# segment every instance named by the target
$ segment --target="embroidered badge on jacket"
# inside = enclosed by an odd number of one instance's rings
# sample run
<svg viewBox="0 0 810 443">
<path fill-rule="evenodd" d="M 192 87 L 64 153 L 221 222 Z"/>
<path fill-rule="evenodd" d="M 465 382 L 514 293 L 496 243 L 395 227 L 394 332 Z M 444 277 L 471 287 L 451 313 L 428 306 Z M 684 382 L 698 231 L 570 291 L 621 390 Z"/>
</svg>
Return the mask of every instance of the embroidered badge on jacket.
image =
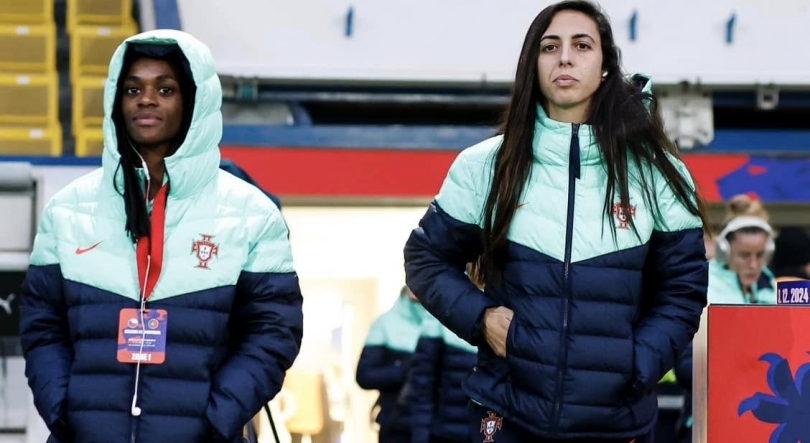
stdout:
<svg viewBox="0 0 810 443">
<path fill-rule="evenodd" d="M 213 235 L 199 234 L 202 238 L 201 240 L 193 241 L 191 254 L 196 253 L 196 257 L 199 262 L 196 268 L 205 269 L 210 269 L 208 263 L 213 257 L 218 255 L 218 245 L 212 242 Z"/>
<path fill-rule="evenodd" d="M 630 218 L 635 216 L 636 212 L 636 205 L 630 205 L 626 208 L 620 203 L 615 203 L 612 211 L 618 223 L 616 227 L 620 229 L 629 229 L 629 222 Z"/>
<path fill-rule="evenodd" d="M 481 420 L 481 427 L 480 431 L 484 434 L 485 438 L 482 443 L 490 443 L 495 442 L 493 438 L 496 432 L 502 428 L 503 418 L 498 416 L 497 414 L 491 411 L 488 411 L 488 417 Z"/>
</svg>

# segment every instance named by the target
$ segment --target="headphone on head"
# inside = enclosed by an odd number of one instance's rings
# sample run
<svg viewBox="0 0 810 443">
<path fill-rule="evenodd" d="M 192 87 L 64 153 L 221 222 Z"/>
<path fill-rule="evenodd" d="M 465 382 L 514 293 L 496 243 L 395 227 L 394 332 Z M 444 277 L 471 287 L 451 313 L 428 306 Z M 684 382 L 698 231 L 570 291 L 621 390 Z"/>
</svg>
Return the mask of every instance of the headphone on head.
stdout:
<svg viewBox="0 0 810 443">
<path fill-rule="evenodd" d="M 775 249 L 774 233 L 772 228 L 766 221 L 759 217 L 749 216 L 740 216 L 732 219 L 721 232 L 716 239 L 716 250 L 719 261 L 726 262 L 730 251 L 730 245 L 727 237 L 732 233 L 745 228 L 758 228 L 764 230 L 768 237 L 765 253 L 767 261 L 770 261 Z"/>
</svg>

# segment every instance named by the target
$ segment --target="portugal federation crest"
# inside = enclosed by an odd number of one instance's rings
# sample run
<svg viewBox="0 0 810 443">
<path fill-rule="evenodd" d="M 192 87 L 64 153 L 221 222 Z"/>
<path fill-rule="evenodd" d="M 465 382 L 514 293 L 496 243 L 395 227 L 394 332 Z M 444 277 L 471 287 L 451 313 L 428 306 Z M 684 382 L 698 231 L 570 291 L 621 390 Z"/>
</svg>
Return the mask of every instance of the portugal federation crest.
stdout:
<svg viewBox="0 0 810 443">
<path fill-rule="evenodd" d="M 480 431 L 484 434 L 485 438 L 482 443 L 490 443 L 495 442 L 493 438 L 496 432 L 502 428 L 503 418 L 498 416 L 497 414 L 491 411 L 488 411 L 488 417 L 481 420 L 481 427 Z"/>
<path fill-rule="evenodd" d="M 199 262 L 196 268 L 209 269 L 208 263 L 213 257 L 218 255 L 218 245 L 212 242 L 213 235 L 199 234 L 202 238 L 201 240 L 193 241 L 191 254 L 195 254 Z"/>
<path fill-rule="evenodd" d="M 632 205 L 625 207 L 620 203 L 616 203 L 613 207 L 612 213 L 613 213 L 617 221 L 616 227 L 620 229 L 629 229 L 629 222 L 630 218 L 635 216 L 636 212 L 636 206 Z"/>
</svg>

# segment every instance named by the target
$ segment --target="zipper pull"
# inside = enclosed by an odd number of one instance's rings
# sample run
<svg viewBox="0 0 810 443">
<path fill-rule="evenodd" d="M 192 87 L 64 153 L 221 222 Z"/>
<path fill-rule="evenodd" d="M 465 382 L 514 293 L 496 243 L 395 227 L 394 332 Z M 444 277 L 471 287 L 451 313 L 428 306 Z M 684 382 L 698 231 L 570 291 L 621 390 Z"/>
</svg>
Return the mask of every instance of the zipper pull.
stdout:
<svg viewBox="0 0 810 443">
<path fill-rule="evenodd" d="M 570 149 L 569 164 L 569 173 L 575 177 L 576 179 L 580 179 L 581 174 L 580 153 L 580 147 L 578 135 L 580 124 L 573 124 L 573 128 Z"/>
</svg>

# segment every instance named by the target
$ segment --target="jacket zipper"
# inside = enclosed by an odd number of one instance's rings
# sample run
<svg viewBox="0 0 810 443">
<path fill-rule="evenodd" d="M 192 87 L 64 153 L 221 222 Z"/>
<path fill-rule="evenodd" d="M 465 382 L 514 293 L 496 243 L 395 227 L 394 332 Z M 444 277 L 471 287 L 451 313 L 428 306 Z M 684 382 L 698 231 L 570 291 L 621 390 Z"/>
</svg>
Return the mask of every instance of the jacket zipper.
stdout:
<svg viewBox="0 0 810 443">
<path fill-rule="evenodd" d="M 560 348 L 559 352 L 556 388 L 552 417 L 552 433 L 556 433 L 559 423 L 562 404 L 563 379 L 567 364 L 567 349 L 566 344 L 570 320 L 570 305 L 572 294 L 569 272 L 572 250 L 574 209 L 576 189 L 576 180 L 580 178 L 581 169 L 580 162 L 580 148 L 578 136 L 579 124 L 573 124 L 570 146 L 569 163 L 569 171 L 567 213 L 565 245 L 564 257 L 563 300 L 562 332 L 560 336 Z"/>
<path fill-rule="evenodd" d="M 137 406 L 137 392 L 139 388 L 141 364 L 139 360 L 136 367 L 136 373 L 134 382 L 133 403 L 132 402 L 133 411 L 130 418 L 131 422 L 130 437 L 130 443 L 136 443 L 140 414 L 136 415 L 134 414 L 134 410 Z M 146 308 L 146 292 L 145 285 L 141 293 L 141 300 L 139 306 L 141 321 L 141 327 L 145 328 L 143 320 L 143 314 Z M 147 262 L 144 280 L 148 278 L 151 266 L 151 255 L 147 255 Z M 141 353 L 143 348 L 143 342 L 142 340 Z M 141 340 L 145 339 L 144 335 Z"/>
<path fill-rule="evenodd" d="M 131 428 L 130 439 L 130 443 L 136 443 L 137 430 L 138 424 L 138 417 L 130 417 L 131 419 Z"/>
</svg>

